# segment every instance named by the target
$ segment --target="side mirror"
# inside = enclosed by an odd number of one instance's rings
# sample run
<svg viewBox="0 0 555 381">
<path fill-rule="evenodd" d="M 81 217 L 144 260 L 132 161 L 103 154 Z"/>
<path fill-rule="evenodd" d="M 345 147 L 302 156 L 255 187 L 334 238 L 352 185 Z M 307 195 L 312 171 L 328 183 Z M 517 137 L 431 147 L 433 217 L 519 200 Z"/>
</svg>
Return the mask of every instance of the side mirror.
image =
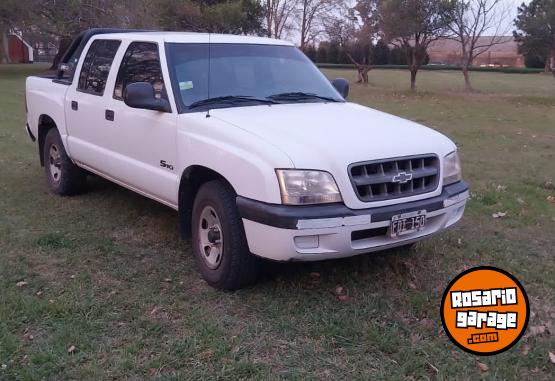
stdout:
<svg viewBox="0 0 555 381">
<path fill-rule="evenodd" d="M 75 67 L 76 66 L 71 63 L 61 63 L 58 65 L 57 78 L 61 79 L 65 77 L 71 77 L 73 74 Z"/>
<path fill-rule="evenodd" d="M 154 88 L 150 83 L 144 82 L 137 82 L 126 85 L 123 98 L 125 105 L 133 108 L 144 109 L 166 112 L 171 112 L 171 108 L 169 102 L 165 99 L 157 99 L 155 96 L 155 92 Z"/>
<path fill-rule="evenodd" d="M 333 79 L 332 84 L 337 91 L 339 92 L 342 97 L 346 99 L 348 97 L 349 91 L 349 83 L 346 79 L 340 78 L 338 78 L 334 80 Z"/>
</svg>

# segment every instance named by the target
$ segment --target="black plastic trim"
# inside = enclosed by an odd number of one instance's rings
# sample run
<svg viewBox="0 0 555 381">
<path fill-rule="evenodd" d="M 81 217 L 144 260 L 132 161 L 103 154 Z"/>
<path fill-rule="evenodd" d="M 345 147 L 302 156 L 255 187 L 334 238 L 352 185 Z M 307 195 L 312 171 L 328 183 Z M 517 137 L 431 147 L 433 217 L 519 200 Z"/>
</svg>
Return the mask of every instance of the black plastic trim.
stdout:
<svg viewBox="0 0 555 381">
<path fill-rule="evenodd" d="M 110 28 L 92 28 L 84 31 L 77 35 L 63 55 L 59 63 L 67 63 L 72 56 L 81 56 L 85 46 L 87 43 L 93 36 L 103 34 L 124 33 L 150 32 L 153 30 L 132 29 Z M 58 83 L 64 84 L 71 84 L 75 75 L 75 71 L 72 73 L 71 78 L 62 78 L 63 72 L 58 70 L 54 81 L 59 80 L 63 81 Z"/>
<path fill-rule="evenodd" d="M 441 173 L 441 162 L 439 156 L 433 153 L 427 153 L 429 154 L 414 155 L 366 161 L 364 161 L 353 163 L 348 166 L 348 174 L 355 193 L 360 201 L 365 202 L 374 202 L 415 196 L 430 192 L 436 191 L 439 185 L 439 181 Z M 360 195 L 356 181 L 352 174 L 352 169 L 359 166 L 405 160 L 420 159 L 425 159 L 428 158 L 435 158 L 438 164 L 437 171 L 437 178 L 432 189 L 426 189 L 422 191 L 415 191 L 409 194 L 409 193 L 376 197 L 368 199 Z"/>
<path fill-rule="evenodd" d="M 35 142 L 36 141 L 36 137 L 32 134 L 30 127 L 28 123 L 26 123 L 26 129 L 29 136 L 32 142 Z"/>
<path fill-rule="evenodd" d="M 52 82 L 58 84 L 64 85 L 66 86 L 70 86 L 72 83 L 72 81 L 67 79 L 52 79 Z"/>
<path fill-rule="evenodd" d="M 239 211 L 242 218 L 263 224 L 279 228 L 288 229 L 297 229 L 298 220 L 300 220 L 348 217 L 371 214 L 373 222 L 385 221 L 390 220 L 393 215 L 411 212 L 424 209 L 430 212 L 444 208 L 444 201 L 469 189 L 467 182 L 462 181 L 444 187 L 441 195 L 426 199 L 417 201 L 380 207 L 364 209 L 351 209 L 341 203 L 317 205 L 298 206 L 274 204 L 270 204 L 238 196 L 236 200 Z"/>
</svg>

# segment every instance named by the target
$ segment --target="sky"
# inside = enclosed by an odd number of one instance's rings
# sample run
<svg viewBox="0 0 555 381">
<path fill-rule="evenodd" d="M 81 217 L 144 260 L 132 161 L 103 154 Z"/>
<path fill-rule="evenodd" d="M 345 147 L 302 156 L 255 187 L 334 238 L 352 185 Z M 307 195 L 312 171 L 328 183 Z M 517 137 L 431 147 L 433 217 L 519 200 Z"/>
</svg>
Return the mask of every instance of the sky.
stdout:
<svg viewBox="0 0 555 381">
<path fill-rule="evenodd" d="M 501 1 L 509 3 L 510 11 L 510 16 L 505 19 L 500 21 L 509 28 L 509 33 L 507 34 L 511 35 L 514 28 L 513 20 L 516 18 L 517 14 L 517 8 L 523 3 L 528 3 L 532 0 L 503 0 Z"/>
<path fill-rule="evenodd" d="M 523 3 L 528 3 L 532 0 L 501 0 L 508 8 L 508 13 L 505 18 L 499 20 L 500 24 L 499 31 L 505 35 L 510 35 L 511 37 L 514 29 L 514 24 L 513 22 L 517 15 L 517 8 Z M 286 39 L 298 44 L 298 41 L 300 37 L 298 31 L 294 31 Z M 352 5 L 356 4 L 356 0 L 347 0 Z M 488 34 L 494 34 L 496 30 L 492 30 L 491 33 L 485 33 Z"/>
</svg>

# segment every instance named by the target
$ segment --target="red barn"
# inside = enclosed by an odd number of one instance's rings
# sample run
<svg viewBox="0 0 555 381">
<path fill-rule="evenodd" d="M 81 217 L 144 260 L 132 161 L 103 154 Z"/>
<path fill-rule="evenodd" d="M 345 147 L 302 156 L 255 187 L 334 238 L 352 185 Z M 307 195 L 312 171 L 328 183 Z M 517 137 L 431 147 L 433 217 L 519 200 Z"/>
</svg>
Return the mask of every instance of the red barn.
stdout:
<svg viewBox="0 0 555 381">
<path fill-rule="evenodd" d="M 17 63 L 32 63 L 34 59 L 33 49 L 31 45 L 28 43 L 21 37 L 15 34 L 8 35 L 8 50 L 10 62 Z"/>
</svg>

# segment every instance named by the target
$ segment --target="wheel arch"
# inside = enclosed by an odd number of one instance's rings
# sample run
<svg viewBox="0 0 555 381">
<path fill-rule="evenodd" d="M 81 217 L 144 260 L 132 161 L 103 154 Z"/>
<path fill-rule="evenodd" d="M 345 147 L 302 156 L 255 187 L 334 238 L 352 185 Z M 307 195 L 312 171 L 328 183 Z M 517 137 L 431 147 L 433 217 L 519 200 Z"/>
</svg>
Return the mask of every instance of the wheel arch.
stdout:
<svg viewBox="0 0 555 381">
<path fill-rule="evenodd" d="M 191 220 L 194 201 L 200 187 L 207 182 L 214 180 L 223 180 L 229 184 L 230 188 L 236 192 L 231 183 L 220 173 L 210 168 L 200 165 L 191 165 L 184 170 L 181 176 L 179 188 L 178 201 L 178 209 L 180 229 L 183 238 L 191 238 Z"/>
<path fill-rule="evenodd" d="M 49 115 L 41 114 L 38 120 L 38 139 L 39 157 L 41 166 L 44 166 L 44 144 L 46 136 L 49 130 L 54 128 L 57 129 L 57 125 L 53 119 Z"/>
</svg>

